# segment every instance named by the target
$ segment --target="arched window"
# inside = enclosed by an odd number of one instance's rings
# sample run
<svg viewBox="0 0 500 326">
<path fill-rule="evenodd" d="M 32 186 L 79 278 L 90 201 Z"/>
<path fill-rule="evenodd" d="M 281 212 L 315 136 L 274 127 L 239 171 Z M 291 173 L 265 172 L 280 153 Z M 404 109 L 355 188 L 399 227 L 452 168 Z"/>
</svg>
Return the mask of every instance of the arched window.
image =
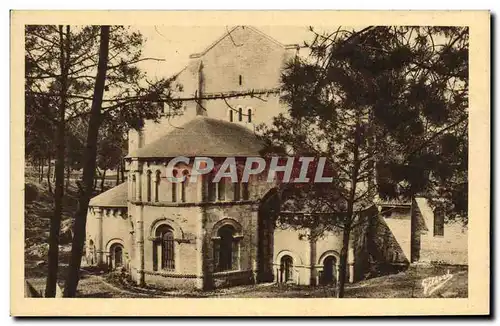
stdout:
<svg viewBox="0 0 500 326">
<path fill-rule="evenodd" d="M 249 107 L 247 111 L 248 117 L 248 122 L 251 123 L 252 121 L 252 109 L 250 108 Z"/>
<path fill-rule="evenodd" d="M 170 270 L 175 270 L 175 242 L 173 229 L 167 225 L 160 225 L 156 230 L 155 235 L 155 239 L 153 245 L 153 268 L 155 271 L 159 269 L 158 268 Z"/>
<path fill-rule="evenodd" d="M 214 241 L 214 262 L 215 270 L 219 272 L 224 271 L 235 270 L 239 269 L 239 244 L 238 239 L 235 238 L 235 230 L 233 226 L 229 225 L 225 225 L 218 230 L 217 237 Z"/>
<path fill-rule="evenodd" d="M 280 281 L 284 283 L 288 282 L 293 280 L 293 259 L 292 257 L 288 255 L 284 255 L 281 259 L 280 264 Z"/>
<path fill-rule="evenodd" d="M 232 109 L 229 109 L 229 121 L 232 122 L 233 122 L 234 118 L 234 113 Z"/>
<path fill-rule="evenodd" d="M 238 110 L 238 121 L 242 122 L 240 121 L 244 120 L 242 118 L 243 113 L 242 112 L 242 107 L 239 107 Z"/>
<path fill-rule="evenodd" d="M 111 268 L 115 269 L 123 266 L 123 247 L 121 244 L 118 243 L 114 244 L 110 247 L 110 260 Z"/>
<path fill-rule="evenodd" d="M 151 202 L 151 190 L 152 182 L 151 175 L 152 173 L 149 169 L 147 172 L 147 181 L 146 194 L 147 202 Z"/>
<path fill-rule="evenodd" d="M 177 202 L 177 185 L 176 181 L 172 180 L 171 184 L 172 186 L 172 202 Z M 176 178 L 177 176 L 177 170 L 173 170 L 173 177 Z"/>
<path fill-rule="evenodd" d="M 161 173 L 158 169 L 156 172 L 155 187 L 155 202 L 159 202 L 159 191 L 161 179 Z"/>
</svg>

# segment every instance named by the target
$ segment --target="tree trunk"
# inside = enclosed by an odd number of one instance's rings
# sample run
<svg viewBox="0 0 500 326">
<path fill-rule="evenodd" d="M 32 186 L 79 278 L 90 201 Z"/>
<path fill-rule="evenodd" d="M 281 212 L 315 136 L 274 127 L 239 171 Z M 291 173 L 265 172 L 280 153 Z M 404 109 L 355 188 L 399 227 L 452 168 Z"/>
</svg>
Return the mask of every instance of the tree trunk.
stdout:
<svg viewBox="0 0 500 326">
<path fill-rule="evenodd" d="M 311 270 L 310 277 L 310 285 L 312 286 L 316 286 L 317 284 L 317 273 L 316 265 L 317 257 L 317 237 L 314 230 L 311 231 L 311 236 L 309 240 L 310 242 L 310 272 Z"/>
<path fill-rule="evenodd" d="M 39 183 L 41 183 L 43 179 L 43 173 L 44 161 L 41 157 L 39 161 L 38 174 L 38 179 Z"/>
<path fill-rule="evenodd" d="M 352 227 L 352 223 L 354 218 L 354 206 L 355 186 L 351 192 L 351 200 L 349 200 L 347 211 L 347 218 L 344 224 L 343 228 L 342 247 L 339 259 L 339 279 L 337 285 L 337 298 L 343 298 L 345 290 L 345 285 L 347 278 L 348 257 L 350 236 L 351 231 Z M 357 171 L 352 175 L 354 175 L 353 180 L 356 180 L 357 176 Z M 356 184 L 353 182 L 354 185 Z"/>
<path fill-rule="evenodd" d="M 121 176 L 121 181 L 124 182 L 125 182 L 125 167 L 124 160 L 122 159 L 120 164 L 121 166 L 120 170 Z"/>
<path fill-rule="evenodd" d="M 65 170 L 65 121 L 66 101 L 67 83 L 69 63 L 70 29 L 69 25 L 66 26 L 66 41 L 64 38 L 63 26 L 59 25 L 60 45 L 60 66 L 61 70 L 60 87 L 60 104 L 57 129 L 56 132 L 56 148 L 55 181 L 54 212 L 50 224 L 48 260 L 48 272 L 45 291 L 45 297 L 55 297 L 57 284 L 58 260 L 59 236 L 61 225 L 61 220 L 63 205 L 64 190 Z"/>
<path fill-rule="evenodd" d="M 101 185 L 100 183 L 101 192 L 104 192 L 104 188 L 106 175 L 106 169 L 104 169 L 102 174 L 101 177 Z"/>
<path fill-rule="evenodd" d="M 99 177 L 100 179 L 101 174 L 99 168 L 96 167 L 96 172 L 98 173 L 94 174 L 93 185 L 93 192 L 95 192 L 97 188 L 97 184 Z"/>
<path fill-rule="evenodd" d="M 86 232 L 86 222 L 88 206 L 92 193 L 92 189 L 95 173 L 96 166 L 97 146 L 98 133 L 101 122 L 101 108 L 105 84 L 107 66 L 108 62 L 109 38 L 110 26 L 101 26 L 99 57 L 96 81 L 92 103 L 86 145 L 84 153 L 83 178 L 83 188 L 79 200 L 79 205 L 75 217 L 71 256 L 64 291 L 64 297 L 75 297 L 78 284 L 80 267 Z"/>
<path fill-rule="evenodd" d="M 116 185 L 118 186 L 120 183 L 120 170 L 121 164 L 119 164 L 121 163 L 117 164 L 116 169 Z"/>
<path fill-rule="evenodd" d="M 52 172 L 51 171 L 51 155 L 49 152 L 48 157 L 48 167 L 46 176 L 48 185 L 48 189 L 49 193 L 53 193 L 52 189 L 51 176 Z"/>
<path fill-rule="evenodd" d="M 337 298 L 342 298 L 344 297 L 346 278 L 347 280 L 347 262 L 349 246 L 350 231 L 350 227 L 348 228 L 344 228 L 342 242 L 343 243 L 339 259 L 339 277 L 337 285 Z"/>
<path fill-rule="evenodd" d="M 68 191 L 69 185 L 70 183 L 71 169 L 69 165 L 67 165 L 66 170 L 66 191 Z"/>
<path fill-rule="evenodd" d="M 354 218 L 354 204 L 356 200 L 356 191 L 360 166 L 361 163 L 359 159 L 359 147 L 361 143 L 361 130 L 359 120 L 360 118 L 358 117 L 354 139 L 353 156 L 353 166 L 351 172 L 351 178 L 350 183 L 351 185 L 347 202 L 347 210 L 346 219 L 344 223 L 342 244 L 343 243 L 340 256 L 339 277 L 337 293 L 337 298 L 343 298 L 344 294 L 347 271 L 347 262 L 349 246 L 350 234 Z"/>
</svg>

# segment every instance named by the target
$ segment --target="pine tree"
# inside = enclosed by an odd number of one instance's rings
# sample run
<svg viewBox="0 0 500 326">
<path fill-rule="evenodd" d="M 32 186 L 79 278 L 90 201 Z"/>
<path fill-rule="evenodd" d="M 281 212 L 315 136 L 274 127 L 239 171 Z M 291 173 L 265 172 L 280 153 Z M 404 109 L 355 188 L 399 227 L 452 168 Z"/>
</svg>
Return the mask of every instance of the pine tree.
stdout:
<svg viewBox="0 0 500 326">
<path fill-rule="evenodd" d="M 51 222 L 49 258 L 49 274 L 46 291 L 49 297 L 55 293 L 58 257 L 58 240 L 64 192 L 64 171 L 68 158 L 66 144 L 76 144 L 69 139 L 87 133 L 81 131 L 90 128 L 89 124 L 99 55 L 99 26 L 72 26 L 30 25 L 25 28 L 26 41 L 25 52 L 26 74 L 26 125 L 31 127 L 26 133 L 26 156 L 30 160 L 46 158 L 49 163 L 48 175 L 50 172 L 50 159 L 56 157 L 55 190 L 54 198 L 55 208 Z M 107 125 L 115 125 L 115 129 L 132 127 L 138 129 L 144 119 L 158 120 L 162 112 L 160 103 L 162 96 L 168 98 L 173 85 L 172 79 L 148 80 L 146 75 L 137 67 L 138 63 L 145 60 L 161 60 L 153 58 L 143 58 L 141 50 L 144 40 L 141 34 L 127 27 L 113 25 L 110 29 L 109 54 L 103 98 L 101 102 L 101 120 L 108 121 Z M 74 147 L 67 150 L 75 157 Z"/>
<path fill-rule="evenodd" d="M 468 39 L 468 28 L 400 27 L 370 27 L 349 31 L 341 28 L 331 33 L 318 33 L 312 28 L 313 41 L 304 45 L 312 50 L 308 58 L 297 57 L 288 63 L 282 77 L 282 101 L 288 105 L 288 112 L 275 118 L 271 127 L 260 127 L 273 152 L 277 147 L 288 155 L 324 157 L 333 170 L 334 180 L 329 186 L 311 185 L 309 190 L 298 189 L 293 185 L 282 185 L 293 196 L 291 211 L 310 213 L 293 216 L 281 214 L 279 218 L 285 223 L 325 231 L 340 230 L 342 234 L 338 288 L 338 296 L 343 297 L 346 278 L 347 255 L 353 230 L 362 222 L 361 213 L 376 201 L 377 195 L 383 198 L 411 198 L 416 195 L 440 194 L 455 216 L 463 216 L 467 193 L 466 155 L 467 151 Z"/>
</svg>

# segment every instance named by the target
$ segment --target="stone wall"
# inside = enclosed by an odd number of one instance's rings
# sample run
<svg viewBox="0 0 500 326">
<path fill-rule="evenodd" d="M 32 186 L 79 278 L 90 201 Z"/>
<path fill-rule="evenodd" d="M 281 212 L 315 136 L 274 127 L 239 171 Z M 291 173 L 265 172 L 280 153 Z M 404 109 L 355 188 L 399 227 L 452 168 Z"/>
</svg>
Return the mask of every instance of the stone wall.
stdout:
<svg viewBox="0 0 500 326">
<path fill-rule="evenodd" d="M 170 226 L 174 231 L 175 243 L 174 241 L 175 261 L 175 270 L 163 270 L 159 267 L 155 274 L 158 276 L 162 275 L 166 277 L 173 275 L 176 276 L 185 275 L 190 278 L 197 275 L 198 271 L 197 267 L 198 263 L 198 259 L 196 243 L 197 236 L 201 215 L 198 207 L 166 207 L 143 205 L 144 233 L 144 270 L 150 272 L 154 272 L 153 261 L 153 240 L 156 228 L 164 224 Z"/>
<path fill-rule="evenodd" d="M 122 244 L 124 251 L 123 261 L 126 266 L 130 258 L 131 243 L 130 238 L 131 225 L 126 208 L 98 207 L 90 207 L 87 216 L 87 232 L 86 249 L 87 263 L 90 263 L 89 254 L 91 254 L 91 240 L 95 249 L 94 264 L 109 265 L 109 261 L 110 249 L 113 244 Z M 101 259 L 99 253 L 102 252 Z M 100 220 L 102 218 L 102 225 Z"/>
<path fill-rule="evenodd" d="M 445 224 L 444 232 L 444 236 L 434 236 L 430 233 L 421 236 L 420 261 L 449 264 L 466 265 L 468 264 L 468 239 L 467 228 L 462 226 L 459 222 Z"/>
<path fill-rule="evenodd" d="M 416 221 L 420 221 L 418 231 L 415 235 L 417 238 L 415 250 L 418 250 L 418 261 L 449 264 L 466 265 L 468 262 L 468 236 L 467 227 L 463 225 L 460 221 L 448 221 L 444 223 L 444 235 L 434 235 L 434 214 L 433 210 L 425 198 L 417 198 L 413 201 L 414 215 Z"/>
<path fill-rule="evenodd" d="M 160 272 L 146 271 L 144 276 L 146 284 L 165 289 L 197 289 L 198 279 L 197 275 L 176 275 L 172 274 L 168 275 Z"/>
<path fill-rule="evenodd" d="M 342 234 L 339 232 L 328 232 L 322 235 L 316 242 L 315 246 L 311 247 L 311 243 L 308 236 L 309 232 L 306 230 L 299 230 L 284 226 L 275 228 L 274 237 L 274 253 L 273 258 L 274 278 L 275 282 L 280 282 L 280 271 L 281 259 L 286 255 L 290 256 L 293 260 L 294 274 L 293 280 L 295 284 L 307 285 L 311 284 L 311 268 L 314 267 L 316 271 L 315 281 L 317 285 L 320 281 L 320 276 L 323 270 L 323 260 L 329 256 L 333 256 L 337 264 L 335 274 L 338 275 L 339 255 L 342 248 Z M 348 263 L 352 268 L 354 261 L 353 250 L 351 249 L 348 256 Z M 348 278 L 351 282 L 354 279 Z M 348 274 L 350 272 L 348 267 Z"/>
<path fill-rule="evenodd" d="M 230 35 L 223 38 L 213 47 L 199 58 L 203 63 L 204 92 L 222 92 L 238 90 L 273 88 L 277 86 L 285 57 L 285 48 L 261 33 L 257 32 L 254 29 L 241 26 L 230 31 Z M 239 79 L 240 74 L 243 78 L 240 86 Z"/>
<path fill-rule="evenodd" d="M 208 51 L 200 56 L 193 57 L 188 65 L 177 77 L 177 82 L 183 85 L 183 91 L 178 93 L 178 97 L 194 97 L 199 90 L 199 73 L 203 74 L 201 86 L 203 93 L 246 92 L 253 90 L 270 90 L 278 88 L 280 84 L 280 75 L 285 62 L 295 55 L 295 49 L 288 49 L 251 28 L 239 27 L 231 32 L 231 37 L 225 37 Z M 225 101 L 222 99 L 201 101 L 203 107 L 199 113 L 209 117 L 229 121 L 229 112 L 232 108 L 237 110 L 241 107 L 244 115 L 248 113 L 248 109 L 252 109 L 252 121 L 248 122 L 248 117 L 243 116 L 243 121 L 238 122 L 238 115 L 234 112 L 234 122 L 245 126 L 252 130 L 260 123 L 271 123 L 273 118 L 286 110 L 285 104 L 280 103 L 278 94 L 270 92 L 254 97 L 249 96 L 229 98 Z M 150 143 L 162 136 L 194 118 L 197 113 L 197 103 L 193 101 L 184 101 L 178 116 L 160 119 L 159 124 L 152 121 L 146 121 L 141 137 L 136 130 L 129 131 L 129 152 Z"/>
<path fill-rule="evenodd" d="M 206 266 L 205 271 L 210 275 L 207 286 L 211 288 L 211 284 L 216 287 L 252 283 L 254 274 L 257 266 L 257 206 L 249 202 L 226 202 L 228 203 L 210 204 L 204 205 L 204 228 L 206 231 L 206 244 L 204 252 L 204 258 Z M 240 237 L 238 241 L 239 243 L 239 256 L 238 268 L 234 270 L 222 272 L 216 272 L 214 264 L 214 240 L 217 236 L 218 229 L 226 224 L 235 225 Z"/>
</svg>

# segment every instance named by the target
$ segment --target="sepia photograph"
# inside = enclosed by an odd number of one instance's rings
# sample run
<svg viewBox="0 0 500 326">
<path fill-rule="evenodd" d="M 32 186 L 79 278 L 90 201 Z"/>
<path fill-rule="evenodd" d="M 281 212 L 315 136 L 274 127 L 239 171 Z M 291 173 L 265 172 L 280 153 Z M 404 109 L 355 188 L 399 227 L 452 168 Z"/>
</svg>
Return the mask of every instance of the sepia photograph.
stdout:
<svg viewBox="0 0 500 326">
<path fill-rule="evenodd" d="M 138 24 L 56 21 L 42 24 L 25 19 L 17 28 L 23 36 L 22 53 L 18 53 L 24 112 L 18 121 L 24 137 L 18 169 L 23 171 L 20 216 L 22 246 L 12 263 L 23 267 L 24 298 L 96 298 L 111 302 L 119 298 L 150 299 L 255 299 L 304 299 L 423 299 L 431 302 L 471 298 L 470 255 L 484 249 L 484 263 L 488 265 L 489 249 L 469 241 L 470 190 L 471 116 L 471 27 L 467 24 L 369 23 L 354 19 L 349 24 L 309 20 L 270 22 L 264 19 L 248 24 L 225 24 L 169 23 L 163 19 L 140 20 Z M 489 238 L 488 202 L 485 211 L 472 218 L 483 225 L 474 235 Z M 482 155 L 474 158 L 489 163 L 489 148 Z M 480 16 L 489 28 L 488 12 Z M 490 187 L 487 174 L 481 186 Z"/>
</svg>

